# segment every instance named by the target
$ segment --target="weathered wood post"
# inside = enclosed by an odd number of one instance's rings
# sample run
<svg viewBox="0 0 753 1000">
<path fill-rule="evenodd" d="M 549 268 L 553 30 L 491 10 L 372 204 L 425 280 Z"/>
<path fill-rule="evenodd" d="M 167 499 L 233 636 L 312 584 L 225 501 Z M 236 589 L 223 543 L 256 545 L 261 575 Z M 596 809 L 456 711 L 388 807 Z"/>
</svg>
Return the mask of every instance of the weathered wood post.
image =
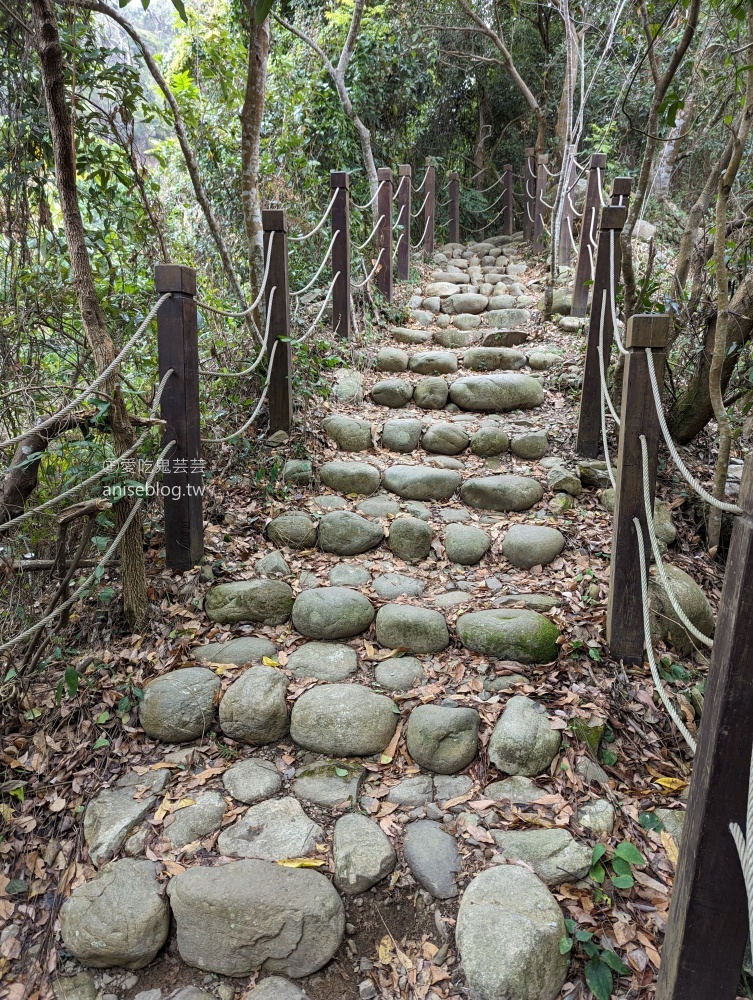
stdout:
<svg viewBox="0 0 753 1000">
<path fill-rule="evenodd" d="M 513 215 L 513 173 L 512 164 L 504 164 L 503 171 L 504 181 L 503 179 L 504 191 L 503 202 L 502 231 L 503 235 L 512 235 L 514 222 Z"/>
<path fill-rule="evenodd" d="M 574 285 L 571 315 L 581 317 L 586 315 L 589 293 L 587 282 L 593 278 L 591 263 L 591 253 L 595 252 L 598 216 L 601 208 L 601 201 L 599 191 L 599 177 L 606 164 L 606 154 L 593 154 L 591 158 L 579 244 L 579 248 Z"/>
<path fill-rule="evenodd" d="M 610 204 L 619 206 L 629 207 L 629 203 L 632 182 L 630 177 L 618 177 L 613 180 L 610 200 Z"/>
<path fill-rule="evenodd" d="M 402 164 L 398 167 L 399 181 L 397 203 L 398 208 L 397 231 L 397 237 L 399 244 L 397 251 L 397 276 L 399 280 L 407 280 L 409 276 L 410 260 L 411 202 L 412 169 L 410 165 Z"/>
<path fill-rule="evenodd" d="M 535 161 L 535 150 L 532 146 L 524 149 L 523 180 L 523 200 L 524 204 L 523 225 L 523 238 L 528 241 L 532 240 L 534 229 L 535 189 L 536 182 Z"/>
<path fill-rule="evenodd" d="M 611 305 L 611 295 L 615 296 L 621 268 L 621 255 L 619 234 L 624 226 L 627 215 L 627 208 L 608 206 L 601 213 L 586 354 L 580 403 L 576 450 L 581 455 L 594 458 L 599 454 L 601 427 L 601 376 L 599 358 L 599 345 L 602 340 L 605 374 L 608 369 L 613 337 L 613 313 Z M 610 268 L 611 246 L 614 242 L 614 266 Z"/>
<path fill-rule="evenodd" d="M 535 204 L 534 209 L 534 227 L 532 245 L 532 252 L 537 253 L 542 252 L 544 248 L 543 239 L 545 230 L 544 223 L 544 213 L 545 209 L 544 200 L 547 176 L 546 169 L 549 157 L 545 154 L 540 154 L 536 160 Z"/>
<path fill-rule="evenodd" d="M 275 210 L 262 211 L 265 260 L 271 252 L 271 258 L 265 290 L 265 305 L 269 318 L 269 335 L 267 350 L 271 365 L 268 394 L 269 420 L 269 434 L 281 430 L 289 434 L 293 413 L 291 376 L 292 370 L 292 350 L 290 342 L 290 328 L 287 221 L 284 210 Z"/>
<path fill-rule="evenodd" d="M 425 202 L 423 216 L 424 233 L 423 248 L 426 255 L 433 254 L 435 241 L 436 197 L 436 172 L 435 167 L 427 156 L 426 163 L 426 178 L 424 184 L 424 194 Z"/>
<path fill-rule="evenodd" d="M 349 174 L 344 171 L 332 171 L 330 175 L 331 197 L 336 195 L 331 213 L 333 244 L 331 259 L 334 285 L 332 298 L 333 310 L 332 324 L 337 337 L 348 340 L 351 333 L 350 279 L 351 275 L 350 214 Z"/>
<path fill-rule="evenodd" d="M 163 474 L 165 562 L 169 569 L 186 570 L 197 564 L 203 556 L 203 504 L 201 492 L 203 479 L 200 433 L 198 335 L 196 302 L 196 271 L 190 267 L 158 264 L 155 268 L 155 284 L 158 295 L 173 293 L 157 312 L 159 376 L 161 380 L 171 368 L 174 374 L 167 380 L 161 399 L 161 416 L 166 422 L 163 447 L 173 439 L 177 444 L 165 461 L 165 470 Z"/>
<path fill-rule="evenodd" d="M 607 615 L 607 642 L 612 656 L 628 663 L 643 663 L 644 633 L 638 545 L 633 519 L 638 518 L 642 528 L 645 547 L 649 551 L 649 541 L 645 518 L 642 451 L 639 437 L 645 436 L 648 448 L 649 474 L 649 492 L 653 509 L 658 451 L 659 425 L 649 375 L 646 348 L 652 349 L 658 383 L 662 385 L 670 316 L 658 314 L 632 315 L 627 324 L 625 343 L 628 353 L 625 360 L 611 556 L 609 592 Z"/>
<path fill-rule="evenodd" d="M 703 714 L 693 772 L 656 993 L 657 1000 L 735 1000 L 749 930 L 746 886 L 729 824 L 735 822 L 746 832 L 749 764 L 753 737 L 753 506 L 753 454 L 745 462 L 738 501 L 743 513 L 734 520 L 705 694 Z"/>
<path fill-rule="evenodd" d="M 572 189 L 575 183 L 576 175 L 575 163 L 571 161 L 569 172 L 565 187 L 564 202 L 561 215 L 558 243 L 558 260 L 560 266 L 569 267 L 574 247 L 574 233 L 573 229 L 574 217 L 574 208 L 572 200 Z"/>
<path fill-rule="evenodd" d="M 378 180 L 381 187 L 379 191 L 377 202 L 377 214 L 381 219 L 377 232 L 377 253 L 381 255 L 377 269 L 377 287 L 388 303 L 392 303 L 393 295 L 392 244 L 393 223 L 392 218 L 393 194 L 393 173 L 391 168 L 378 168 Z"/>
<path fill-rule="evenodd" d="M 449 180 L 449 210 L 448 233 L 448 242 L 460 243 L 460 216 L 459 193 L 459 176 L 457 172 L 451 172 Z"/>
</svg>

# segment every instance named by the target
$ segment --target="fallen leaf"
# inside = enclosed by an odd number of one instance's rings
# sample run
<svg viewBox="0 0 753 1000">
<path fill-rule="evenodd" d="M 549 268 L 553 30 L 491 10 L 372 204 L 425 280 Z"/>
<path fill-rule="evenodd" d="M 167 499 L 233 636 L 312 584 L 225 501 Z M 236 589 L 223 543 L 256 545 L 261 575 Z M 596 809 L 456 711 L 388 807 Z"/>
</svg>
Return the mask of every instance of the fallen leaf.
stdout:
<svg viewBox="0 0 753 1000">
<path fill-rule="evenodd" d="M 279 860 L 276 862 L 281 866 L 291 868 L 317 868 L 326 864 L 326 861 L 321 859 L 303 858 L 293 858 L 289 859 Z"/>
<path fill-rule="evenodd" d="M 660 834 L 661 840 L 669 859 L 673 865 L 676 865 L 678 860 L 678 848 L 673 838 L 666 830 L 662 830 Z"/>
</svg>

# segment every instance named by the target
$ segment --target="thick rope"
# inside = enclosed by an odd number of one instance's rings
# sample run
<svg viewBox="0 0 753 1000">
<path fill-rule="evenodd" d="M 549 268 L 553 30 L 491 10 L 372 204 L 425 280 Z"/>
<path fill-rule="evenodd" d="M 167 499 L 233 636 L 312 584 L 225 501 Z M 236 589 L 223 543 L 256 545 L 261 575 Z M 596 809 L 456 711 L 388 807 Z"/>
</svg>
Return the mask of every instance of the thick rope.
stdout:
<svg viewBox="0 0 753 1000">
<path fill-rule="evenodd" d="M 549 169 L 547 164 L 543 162 L 539 163 L 544 169 L 545 173 L 550 177 L 554 179 L 559 178 L 561 171 L 554 172 Z"/>
<path fill-rule="evenodd" d="M 609 200 L 604 197 L 602 186 L 602 175 L 601 168 L 597 167 L 596 169 L 597 175 L 597 189 L 602 208 L 609 206 Z"/>
<path fill-rule="evenodd" d="M 305 286 L 298 290 L 290 292 L 291 298 L 299 297 L 312 288 L 325 266 L 330 256 L 335 242 L 341 231 L 337 229 L 334 234 L 327 250 L 314 276 Z"/>
<path fill-rule="evenodd" d="M 220 438 L 201 438 L 203 443 L 223 443 L 234 439 L 242 434 L 256 419 L 260 412 L 267 395 L 273 369 L 273 361 L 280 340 L 275 340 L 269 356 L 268 373 L 262 389 L 262 392 L 255 408 L 251 416 L 238 430 Z"/>
<path fill-rule="evenodd" d="M 531 213 L 530 202 L 527 202 L 525 208 L 526 206 L 526 211 L 528 218 L 532 224 L 534 221 Z"/>
<path fill-rule="evenodd" d="M 386 217 L 384 215 L 380 215 L 377 221 L 366 240 L 361 244 L 356 246 L 355 249 L 358 251 L 362 251 L 369 244 L 376 234 L 379 227 Z"/>
<path fill-rule="evenodd" d="M 385 248 L 383 247 L 379 249 L 379 254 L 372 270 L 367 276 L 364 281 L 358 283 L 354 282 L 351 282 L 352 287 L 359 289 L 365 287 L 370 282 L 377 270 Z"/>
<path fill-rule="evenodd" d="M 661 582 L 667 594 L 673 609 L 687 631 L 709 648 L 713 648 L 713 640 L 696 628 L 686 615 L 680 605 L 665 569 L 658 543 L 655 528 L 654 514 L 651 505 L 649 486 L 649 468 L 647 442 L 644 435 L 640 435 L 639 439 L 641 444 L 642 456 L 643 485 L 644 505 L 649 536 L 656 566 Z"/>
<path fill-rule="evenodd" d="M 665 442 L 673 460 L 686 481 L 702 499 L 711 505 L 723 511 L 736 514 L 744 513 L 739 506 L 719 500 L 706 490 L 687 468 L 678 451 L 673 441 L 666 422 L 653 360 L 652 348 L 645 348 L 648 363 L 647 365 L 655 404 L 660 426 Z"/>
<path fill-rule="evenodd" d="M 423 232 L 417 244 L 411 244 L 411 249 L 416 250 L 420 249 L 423 243 L 430 224 L 432 220 L 431 216 L 428 217 Z"/>
<path fill-rule="evenodd" d="M 400 208 L 397 219 L 392 227 L 393 231 L 400 227 L 401 223 L 401 219 L 402 217 L 406 206 L 403 204 Z"/>
<path fill-rule="evenodd" d="M 748 917 L 750 933 L 753 934 L 753 755 L 752 753 L 749 774 L 746 821 L 746 836 L 736 822 L 729 823 L 729 828 L 735 842 L 743 873 L 746 888 L 748 903 Z"/>
<path fill-rule="evenodd" d="M 612 315 L 613 331 L 614 338 L 619 351 L 623 355 L 627 355 L 628 353 L 624 346 L 619 333 L 619 323 L 616 311 L 615 263 L 615 229 L 610 230 L 610 303 Z"/>
<path fill-rule="evenodd" d="M 217 308 L 197 299 L 195 304 L 203 311 L 230 318 L 242 318 L 247 316 L 257 308 L 263 298 L 272 258 L 272 249 L 276 232 L 272 230 L 269 234 L 269 238 L 267 250 L 267 259 L 265 263 L 264 271 L 259 292 L 256 299 L 244 311 L 228 311 Z"/>
<path fill-rule="evenodd" d="M 315 318 L 305 333 L 299 338 L 291 342 L 291 346 L 294 347 L 304 343 L 313 332 L 319 323 L 328 304 L 333 294 L 334 288 L 337 281 L 341 273 L 339 270 L 334 276 L 330 284 L 322 304 Z"/>
<path fill-rule="evenodd" d="M 406 179 L 408 179 L 408 174 L 403 174 L 397 187 L 397 188 L 393 194 L 393 201 L 396 200 L 403 185 Z"/>
<path fill-rule="evenodd" d="M 361 204 L 354 202 L 351 203 L 353 208 L 364 210 L 370 207 L 376 200 L 381 190 L 387 182 L 385 181 L 380 181 L 375 192 L 369 200 L 365 204 Z"/>
<path fill-rule="evenodd" d="M 417 211 L 411 213 L 412 218 L 417 218 L 423 211 L 429 199 L 429 193 L 427 193 L 425 197 L 423 202 Z"/>
<path fill-rule="evenodd" d="M 577 247 L 573 232 L 572 221 L 569 215 L 565 217 L 566 219 L 572 250 L 577 253 Z"/>
<path fill-rule="evenodd" d="M 425 184 L 429 174 L 429 167 L 425 171 L 424 176 L 421 182 L 418 186 L 412 184 L 412 187 L 415 192 L 420 192 L 423 188 Z"/>
<path fill-rule="evenodd" d="M 244 377 L 252 373 L 259 365 L 264 357 L 270 330 L 272 310 L 272 305 L 277 288 L 276 284 L 270 291 L 266 319 L 264 335 L 256 358 L 251 365 L 240 371 L 236 372 L 224 372 L 217 370 L 212 370 L 202 369 L 203 374 L 208 377 L 231 378 L 237 378 Z"/>
<path fill-rule="evenodd" d="M 499 184 L 503 181 L 505 175 L 501 175 L 488 187 L 483 189 L 479 189 L 476 193 L 480 194 L 484 194 L 492 190 Z"/>
<path fill-rule="evenodd" d="M 670 717 L 694 754 L 696 750 L 696 741 L 688 730 L 672 702 L 664 687 L 655 658 L 653 649 L 650 624 L 650 614 L 648 600 L 647 570 L 642 528 L 638 518 L 632 518 L 637 537 L 639 557 L 645 646 L 653 680 L 658 694 Z"/>
<path fill-rule="evenodd" d="M 397 241 L 394 249 L 392 255 L 393 261 L 397 256 L 400 245 L 403 240 L 405 234 L 401 233 Z"/>
<path fill-rule="evenodd" d="M 602 293 L 602 302 L 600 319 L 599 338 L 597 346 L 600 373 L 601 389 L 603 395 L 608 405 L 613 419 L 618 428 L 620 425 L 620 419 L 613 404 L 607 387 L 605 371 L 605 323 L 606 301 L 607 293 L 605 288 Z"/>
<path fill-rule="evenodd" d="M 289 240 L 295 242 L 302 242 L 310 238 L 320 231 L 326 221 L 339 194 L 339 189 L 336 189 L 320 221 L 312 230 L 305 234 L 297 236 L 289 236 Z"/>
</svg>

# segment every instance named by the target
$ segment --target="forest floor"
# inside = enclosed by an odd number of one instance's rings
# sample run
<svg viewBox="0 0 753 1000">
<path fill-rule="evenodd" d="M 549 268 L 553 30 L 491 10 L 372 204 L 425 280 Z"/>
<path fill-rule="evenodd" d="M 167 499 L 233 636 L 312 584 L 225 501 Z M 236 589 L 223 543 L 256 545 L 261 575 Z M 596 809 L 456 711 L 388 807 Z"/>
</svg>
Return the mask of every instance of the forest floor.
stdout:
<svg viewBox="0 0 753 1000">
<path fill-rule="evenodd" d="M 568 510 L 552 506 L 546 466 L 507 452 L 495 459 L 462 454 L 463 476 L 513 472 L 537 480 L 544 488 L 540 522 L 563 532 L 566 547 L 549 565 L 517 570 L 502 555 L 502 542 L 510 524 L 531 522 L 528 512 L 502 515 L 464 508 L 457 497 L 427 509 L 434 540 L 428 559 L 406 564 L 384 546 L 347 560 L 370 575 L 361 590 L 376 607 L 384 603 L 370 587 L 378 573 L 408 574 L 422 585 L 421 597 L 396 597 L 396 602 L 435 608 L 439 594 L 465 592 L 468 602 L 442 611 L 452 635 L 460 614 L 494 606 L 500 595 L 544 595 L 558 602 L 548 614 L 561 630 L 558 659 L 547 664 L 521 664 L 474 653 L 456 643 L 421 660 L 425 680 L 414 689 L 392 694 L 400 713 L 397 735 L 384 755 L 365 759 L 361 811 L 375 820 L 397 848 L 398 864 L 389 878 L 365 894 L 345 897 L 347 933 L 332 962 L 299 983 L 312 1000 L 338 1000 L 360 996 L 454 998 L 469 995 L 452 933 L 464 888 L 497 854 L 492 830 L 562 827 L 590 847 L 602 842 L 609 858 L 617 845 L 629 840 L 646 860 L 633 868 L 634 886 L 623 889 L 585 877 L 549 886 L 567 917 L 592 934 L 600 949 L 615 950 L 630 972 L 615 979 L 615 995 L 626 1000 L 652 996 L 671 891 L 680 825 L 656 823 L 655 808 L 683 811 L 692 762 L 655 695 L 647 666 L 624 667 L 610 658 L 604 638 L 612 522 L 597 489 L 583 489 Z M 144 855 L 161 866 L 163 880 L 217 859 L 217 828 L 187 848 L 174 848 L 164 833 L 172 814 L 206 790 L 223 790 L 222 774 L 250 750 L 214 731 L 192 745 L 188 756 L 145 736 L 138 719 L 138 699 L 149 680 L 194 662 L 192 649 L 246 635 L 269 639 L 277 649 L 276 664 L 287 676 L 290 705 L 315 683 L 285 670 L 288 659 L 303 639 L 291 626 L 218 625 L 202 612 L 204 596 L 213 584 L 253 578 L 257 559 L 276 550 L 264 531 L 271 518 L 291 509 L 321 517 L 333 492 L 316 481 L 309 487 L 259 482 L 255 466 L 246 477 L 212 478 L 205 499 L 205 562 L 182 575 L 159 568 L 159 535 L 153 536 L 148 573 L 153 616 L 145 634 L 125 634 L 115 611 L 87 602 L 72 621 L 64 656 L 23 690 L 21 715 L 6 715 L 1 757 L 4 769 L 1 858 L 8 874 L 0 877 L 0 998 L 28 1000 L 55 992 L 72 1000 L 131 1000 L 147 991 L 196 986 L 222 1000 L 245 995 L 258 977 L 227 978 L 188 967 L 179 957 L 173 925 L 166 946 L 149 966 L 136 971 L 94 970 L 92 980 L 72 988 L 66 978 L 83 970 L 59 940 L 59 908 L 66 896 L 96 875 L 83 834 L 82 814 L 95 796 L 129 770 L 168 765 L 173 781 L 158 810 L 145 823 Z M 401 739 L 410 711 L 417 705 L 449 698 L 480 713 L 479 755 L 463 773 L 467 784 L 432 814 L 455 839 L 461 858 L 457 897 L 437 899 L 420 887 L 402 857 L 401 832 L 422 810 L 386 801 L 391 789 L 420 772 Z M 487 798 L 483 789 L 503 776 L 488 759 L 488 740 L 511 694 L 526 696 L 541 704 L 563 741 L 547 772 L 535 778 L 542 796 L 527 804 Z M 577 469 L 574 442 L 584 341 L 582 333 L 565 332 L 533 310 L 523 353 L 546 347 L 558 352 L 562 361 L 542 374 L 545 403 L 523 415 L 548 432 L 548 454 Z M 315 470 L 332 459 L 364 458 L 338 451 L 320 424 L 332 412 L 378 423 L 394 416 L 448 417 L 444 414 L 384 409 L 367 395 L 374 382 L 400 376 L 375 371 L 360 358 L 366 402 L 340 403 L 333 394 L 308 404 L 304 439 Z M 662 468 L 657 495 L 671 506 L 678 535 L 668 558 L 699 582 L 715 611 L 722 577 L 719 567 L 704 554 L 693 512 Z M 491 548 L 476 566 L 451 564 L 440 543 L 453 508 L 461 522 L 482 527 L 491 537 Z M 310 548 L 284 551 L 294 596 L 313 586 L 324 587 L 342 557 Z M 691 730 L 697 721 L 686 691 L 706 673 L 704 653 L 681 656 L 667 649 L 662 662 L 668 683 L 679 697 Z M 311 755 L 285 738 L 253 750 L 253 756 L 273 763 L 286 786 Z M 355 682 L 372 686 L 375 667 L 390 654 L 368 633 L 347 640 L 359 657 Z M 331 845 L 334 822 L 351 806 L 328 808 L 304 803 L 307 814 L 324 829 L 320 871 L 335 873 Z M 584 806 L 596 798 L 611 802 L 616 817 L 612 833 L 597 835 L 578 823 Z M 585 953 L 577 943 L 561 997 L 591 997 L 584 980 Z M 433 459 L 419 451 L 406 459 L 375 445 L 370 458 L 382 468 L 405 461 L 430 465 Z M 426 265 L 419 282 L 396 285 L 398 305 L 427 283 L 436 265 Z M 434 343 L 409 347 L 386 338 L 366 349 L 445 350 Z M 300 439 L 293 438 L 273 452 L 280 465 L 289 457 L 300 457 Z M 238 665 L 213 666 L 225 690 L 240 673 Z M 535 297 L 544 268 L 532 263 L 523 279 Z M 224 830 L 246 810 L 233 802 L 221 822 Z M 603 733 L 602 742 L 588 742 L 589 729 Z M 347 509 L 355 510 L 362 498 L 349 498 Z"/>
</svg>

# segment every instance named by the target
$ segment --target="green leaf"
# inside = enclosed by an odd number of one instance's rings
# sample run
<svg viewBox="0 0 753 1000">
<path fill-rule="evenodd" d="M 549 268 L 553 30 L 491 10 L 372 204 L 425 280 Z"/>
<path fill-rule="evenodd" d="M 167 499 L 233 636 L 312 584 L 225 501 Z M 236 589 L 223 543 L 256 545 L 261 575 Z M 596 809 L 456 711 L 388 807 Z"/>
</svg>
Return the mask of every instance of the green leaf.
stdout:
<svg viewBox="0 0 753 1000">
<path fill-rule="evenodd" d="M 65 669 L 64 680 L 70 696 L 73 697 L 77 693 L 79 682 L 79 674 L 74 668 L 70 667 Z"/>
<path fill-rule="evenodd" d="M 597 884 L 601 884 L 604 882 L 606 875 L 606 871 L 603 865 L 599 862 L 590 868 L 589 875 Z"/>
<path fill-rule="evenodd" d="M 602 759 L 604 764 L 608 766 L 613 766 L 617 763 L 618 759 L 617 754 L 610 750 L 605 749 L 602 754 Z"/>
<path fill-rule="evenodd" d="M 180 17 L 184 22 L 184 23 L 188 23 L 188 20 L 183 0 L 172 0 L 173 5 Z"/>
<path fill-rule="evenodd" d="M 630 970 L 612 950 L 605 949 L 601 956 L 603 962 L 620 975 L 630 975 Z"/>
<path fill-rule="evenodd" d="M 274 0 L 257 0 L 254 10 L 254 15 L 256 23 L 260 25 L 265 21 L 269 14 L 274 3 Z"/>
<path fill-rule="evenodd" d="M 99 737 L 95 742 L 92 749 L 96 750 L 110 745 L 110 741 L 105 737 Z"/>
<path fill-rule="evenodd" d="M 338 777 L 347 777 L 349 772 L 348 773 L 348 769 L 340 767 L 336 767 L 335 772 Z"/>
<path fill-rule="evenodd" d="M 597 843 L 594 847 L 592 853 L 592 865 L 599 861 L 606 853 L 607 849 L 605 845 L 601 843 Z"/>
<path fill-rule="evenodd" d="M 582 930 L 575 932 L 575 937 L 577 941 L 582 943 L 587 942 L 591 940 L 593 936 L 593 932 Z"/>
<path fill-rule="evenodd" d="M 110 718 L 110 714 L 109 711 L 105 710 L 95 719 L 95 722 L 100 725 L 108 722 Z"/>
<path fill-rule="evenodd" d="M 618 875 L 620 876 L 613 876 L 611 880 L 614 887 L 621 889 L 628 889 L 633 887 L 634 881 L 632 875 Z"/>
<path fill-rule="evenodd" d="M 594 994 L 597 1000 L 610 1000 L 612 991 L 613 979 L 611 970 L 599 958 L 593 958 L 586 963 L 585 970 L 585 975 L 587 984 Z"/>
<path fill-rule="evenodd" d="M 623 875 L 628 875 L 632 874 L 630 863 L 623 858 L 617 857 L 612 858 L 612 867 L 614 871 L 618 876 Z"/>
<path fill-rule="evenodd" d="M 646 860 L 639 850 L 633 844 L 628 841 L 622 841 L 614 851 L 614 856 L 622 858 L 632 865 L 642 865 L 646 864 Z"/>
<path fill-rule="evenodd" d="M 573 939 L 567 936 L 563 936 L 559 942 L 559 949 L 560 953 L 564 955 L 569 953 L 573 946 Z"/>
<path fill-rule="evenodd" d="M 658 831 L 662 830 L 664 826 L 660 818 L 654 813 L 644 812 L 639 815 L 639 823 L 642 828 L 649 830 L 654 830 Z"/>
</svg>

